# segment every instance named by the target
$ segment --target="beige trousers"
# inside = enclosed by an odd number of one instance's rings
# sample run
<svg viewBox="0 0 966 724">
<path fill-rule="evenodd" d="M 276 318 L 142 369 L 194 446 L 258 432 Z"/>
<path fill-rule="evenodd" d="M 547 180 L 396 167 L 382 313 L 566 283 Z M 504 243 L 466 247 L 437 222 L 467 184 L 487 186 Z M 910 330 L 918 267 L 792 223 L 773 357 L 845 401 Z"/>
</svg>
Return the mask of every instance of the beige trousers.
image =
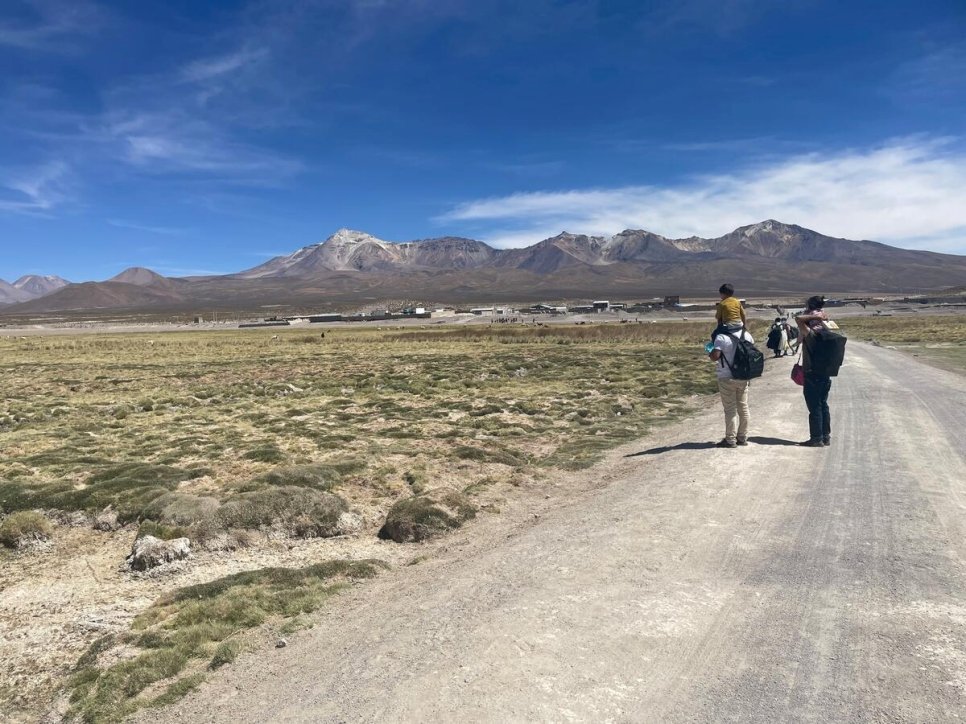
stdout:
<svg viewBox="0 0 966 724">
<path fill-rule="evenodd" d="M 749 380 L 718 379 L 718 387 L 724 409 L 726 429 L 725 438 L 730 441 L 747 438 L 749 418 L 748 395 Z"/>
</svg>

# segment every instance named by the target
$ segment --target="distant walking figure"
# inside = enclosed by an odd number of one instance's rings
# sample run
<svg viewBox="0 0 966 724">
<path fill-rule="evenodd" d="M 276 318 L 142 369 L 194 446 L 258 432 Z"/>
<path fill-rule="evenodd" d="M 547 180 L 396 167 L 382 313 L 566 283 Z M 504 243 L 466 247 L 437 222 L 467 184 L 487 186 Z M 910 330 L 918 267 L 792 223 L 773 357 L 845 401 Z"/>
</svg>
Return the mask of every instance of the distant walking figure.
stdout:
<svg viewBox="0 0 966 724">
<path fill-rule="evenodd" d="M 782 340 L 783 334 L 782 321 L 781 317 L 777 317 L 770 328 L 767 336 L 766 347 L 773 351 L 773 357 L 779 357 L 782 352 Z"/>
</svg>

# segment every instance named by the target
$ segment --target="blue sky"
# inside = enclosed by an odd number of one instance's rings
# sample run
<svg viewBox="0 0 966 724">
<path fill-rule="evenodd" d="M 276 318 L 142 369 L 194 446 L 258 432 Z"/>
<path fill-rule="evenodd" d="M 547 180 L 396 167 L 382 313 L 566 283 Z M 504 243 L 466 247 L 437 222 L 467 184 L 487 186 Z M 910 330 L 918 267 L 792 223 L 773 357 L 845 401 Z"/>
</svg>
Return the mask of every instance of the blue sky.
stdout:
<svg viewBox="0 0 966 724">
<path fill-rule="evenodd" d="M 523 246 L 559 232 L 613 233 L 629 226 L 670 236 L 715 235 L 770 217 L 848 238 L 869 238 L 909 247 L 966 254 L 966 4 L 961 0 L 782 0 L 340 0 L 255 2 L 4 0 L 0 15 L 0 278 L 11 280 L 25 273 L 55 273 L 75 281 L 106 278 L 134 264 L 172 275 L 236 271 L 321 240 L 340 227 L 357 228 L 391 241 L 461 234 L 502 246 Z"/>
</svg>

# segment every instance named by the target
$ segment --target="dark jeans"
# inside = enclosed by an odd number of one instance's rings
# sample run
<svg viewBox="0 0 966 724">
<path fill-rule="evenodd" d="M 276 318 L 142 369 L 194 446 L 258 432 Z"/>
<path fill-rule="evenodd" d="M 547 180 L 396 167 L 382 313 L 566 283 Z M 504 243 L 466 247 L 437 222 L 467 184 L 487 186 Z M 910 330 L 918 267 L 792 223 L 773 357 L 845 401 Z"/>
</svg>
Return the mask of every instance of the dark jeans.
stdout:
<svg viewBox="0 0 966 724">
<path fill-rule="evenodd" d="M 830 413 L 827 400 L 831 386 L 831 378 L 827 376 L 806 373 L 803 389 L 805 400 L 809 414 L 809 440 L 829 439 L 830 435 Z"/>
</svg>

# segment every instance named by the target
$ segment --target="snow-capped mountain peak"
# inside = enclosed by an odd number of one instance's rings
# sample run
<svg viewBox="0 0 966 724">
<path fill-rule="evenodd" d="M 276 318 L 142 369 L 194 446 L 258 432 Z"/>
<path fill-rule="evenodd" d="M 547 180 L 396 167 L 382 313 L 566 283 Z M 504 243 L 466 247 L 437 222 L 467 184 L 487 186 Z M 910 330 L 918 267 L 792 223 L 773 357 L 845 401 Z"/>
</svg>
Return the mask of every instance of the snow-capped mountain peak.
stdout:
<svg viewBox="0 0 966 724">
<path fill-rule="evenodd" d="M 355 245 L 363 243 L 372 242 L 379 244 L 385 244 L 390 243 L 379 239 L 365 232 L 345 228 L 341 228 L 325 240 L 322 244 L 345 245 Z"/>
</svg>

